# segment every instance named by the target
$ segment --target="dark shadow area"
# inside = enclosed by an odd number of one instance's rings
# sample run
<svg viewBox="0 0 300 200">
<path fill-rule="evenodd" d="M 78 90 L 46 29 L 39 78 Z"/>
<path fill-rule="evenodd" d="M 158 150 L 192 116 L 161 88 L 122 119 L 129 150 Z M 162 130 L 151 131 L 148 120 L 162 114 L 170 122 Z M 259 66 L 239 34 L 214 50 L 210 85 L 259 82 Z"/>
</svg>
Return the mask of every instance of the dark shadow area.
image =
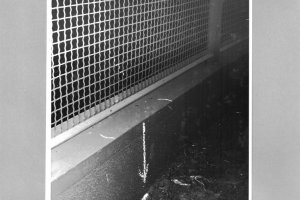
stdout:
<svg viewBox="0 0 300 200">
<path fill-rule="evenodd" d="M 248 56 L 244 56 L 235 62 L 223 68 L 220 78 L 222 79 L 222 96 L 208 102 L 203 110 L 200 111 L 193 107 L 189 107 L 186 112 L 186 129 L 185 134 L 181 136 L 180 140 L 179 153 L 176 160 L 165 171 L 149 188 L 148 192 L 143 196 L 148 200 L 157 200 L 161 199 L 168 200 L 197 200 L 201 199 L 210 200 L 235 200 L 248 199 L 248 140 L 249 136 L 248 131 L 248 114 L 249 99 L 248 94 L 249 89 L 248 82 L 249 78 L 248 67 Z M 209 125 L 203 127 L 203 122 Z"/>
</svg>

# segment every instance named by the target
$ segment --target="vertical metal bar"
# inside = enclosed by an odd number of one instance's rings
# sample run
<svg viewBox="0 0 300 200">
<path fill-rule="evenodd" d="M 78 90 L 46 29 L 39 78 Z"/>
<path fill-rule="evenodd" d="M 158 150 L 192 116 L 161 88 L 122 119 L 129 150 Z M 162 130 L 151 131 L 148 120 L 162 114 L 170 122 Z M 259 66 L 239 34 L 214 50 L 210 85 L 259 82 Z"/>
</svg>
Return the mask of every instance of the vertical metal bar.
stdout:
<svg viewBox="0 0 300 200">
<path fill-rule="evenodd" d="M 223 0 L 210 0 L 209 20 L 208 41 L 208 47 L 209 53 L 213 54 L 214 55 L 217 60 L 218 58 L 220 53 L 221 35 L 221 26 L 222 16 Z"/>
</svg>

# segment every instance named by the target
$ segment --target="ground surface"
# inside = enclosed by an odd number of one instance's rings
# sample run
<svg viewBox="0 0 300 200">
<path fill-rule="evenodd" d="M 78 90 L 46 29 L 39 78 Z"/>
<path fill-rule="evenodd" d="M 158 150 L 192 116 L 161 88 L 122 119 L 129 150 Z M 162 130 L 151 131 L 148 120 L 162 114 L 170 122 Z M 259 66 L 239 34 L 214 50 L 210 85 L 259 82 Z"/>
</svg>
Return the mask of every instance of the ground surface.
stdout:
<svg viewBox="0 0 300 200">
<path fill-rule="evenodd" d="M 187 134 L 182 137 L 180 152 L 175 162 L 171 164 L 167 170 L 158 178 L 145 195 L 143 199 L 152 200 L 241 200 L 248 199 L 248 94 L 248 80 L 247 59 L 243 58 L 229 68 L 224 82 L 226 93 L 220 100 L 206 107 L 219 111 L 219 115 L 211 127 L 204 131 L 192 128 Z M 197 120 L 191 115 L 188 126 L 197 125 Z"/>
</svg>

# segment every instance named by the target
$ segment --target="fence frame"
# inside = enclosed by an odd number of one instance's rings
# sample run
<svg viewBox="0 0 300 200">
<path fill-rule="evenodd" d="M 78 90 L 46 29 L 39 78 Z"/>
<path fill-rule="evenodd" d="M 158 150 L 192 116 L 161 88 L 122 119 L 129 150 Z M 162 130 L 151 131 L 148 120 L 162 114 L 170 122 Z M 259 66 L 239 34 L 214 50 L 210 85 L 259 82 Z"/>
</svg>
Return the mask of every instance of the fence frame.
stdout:
<svg viewBox="0 0 300 200">
<path fill-rule="evenodd" d="M 218 60 L 220 55 L 220 51 L 227 48 L 226 46 L 221 48 L 221 38 L 222 14 L 223 4 L 224 0 L 210 0 L 209 10 L 208 39 L 208 50 L 207 54 L 194 61 L 194 62 L 172 73 L 166 77 L 152 84 L 138 92 L 128 97 L 106 109 L 69 129 L 57 135 L 51 139 L 51 149 L 56 147 L 70 139 L 85 130 L 116 112 L 145 95 L 171 80 L 182 74 L 200 63 L 205 61 L 211 58 Z M 235 41 L 234 43 L 227 45 L 228 47 L 233 45 L 235 43 L 240 41 Z M 48 23 L 51 23 L 51 19 L 49 19 Z M 59 124 L 63 126 L 67 124 Z M 198 55 L 194 57 L 199 57 Z M 80 114 L 84 114 L 84 112 Z"/>
</svg>

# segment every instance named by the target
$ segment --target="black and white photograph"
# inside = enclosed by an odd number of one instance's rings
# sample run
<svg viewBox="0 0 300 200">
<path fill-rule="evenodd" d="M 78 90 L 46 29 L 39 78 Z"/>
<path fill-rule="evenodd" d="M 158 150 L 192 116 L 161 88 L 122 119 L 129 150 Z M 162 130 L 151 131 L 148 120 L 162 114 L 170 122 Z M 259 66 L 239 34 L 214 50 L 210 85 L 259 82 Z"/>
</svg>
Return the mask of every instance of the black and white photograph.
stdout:
<svg viewBox="0 0 300 200">
<path fill-rule="evenodd" d="M 185 200 L 252 200 L 300 199 L 300 173 L 300 129 L 298 125 L 300 121 L 300 44 L 299 33 L 300 2 L 294 0 L 284 3 L 279 1 L 235 0 L 32 0 L 24 1 L 2 0 L 0 8 L 0 200 Z"/>
</svg>

